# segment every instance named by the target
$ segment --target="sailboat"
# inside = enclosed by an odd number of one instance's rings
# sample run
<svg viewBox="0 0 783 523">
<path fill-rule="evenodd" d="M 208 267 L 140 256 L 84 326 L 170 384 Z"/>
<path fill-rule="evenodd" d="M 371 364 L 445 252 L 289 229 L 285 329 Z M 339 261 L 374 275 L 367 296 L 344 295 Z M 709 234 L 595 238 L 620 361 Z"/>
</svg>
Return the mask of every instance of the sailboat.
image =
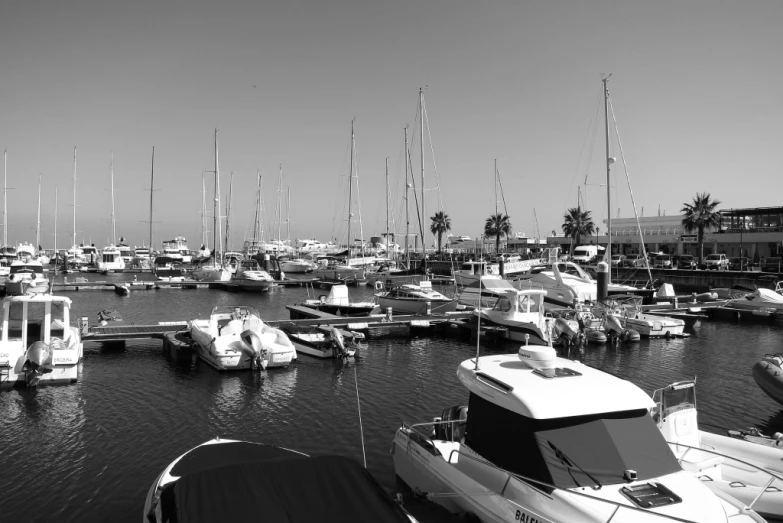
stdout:
<svg viewBox="0 0 783 523">
<path fill-rule="evenodd" d="M 4 153 L 4 194 L 3 217 L 3 242 L 1 247 L 0 245 L 0 276 L 7 276 L 10 271 L 10 263 L 17 258 L 17 252 L 15 247 L 8 244 L 7 225 L 8 218 L 7 217 L 7 149 Z"/>
<path fill-rule="evenodd" d="M 361 260 L 351 260 L 353 242 L 351 238 L 351 227 L 353 215 L 352 205 L 353 193 L 354 164 L 355 144 L 354 122 L 352 119 L 351 134 L 351 147 L 349 181 L 348 206 L 347 247 L 346 259 L 344 261 L 340 260 L 336 257 L 331 259 L 322 257 L 319 261 L 320 265 L 313 270 L 312 275 L 321 279 L 336 280 L 360 280 L 365 278 L 365 271 L 359 267 Z"/>
<path fill-rule="evenodd" d="M 153 206 L 154 184 L 154 153 L 155 149 L 153 145 L 152 151 L 151 168 L 150 202 L 149 213 L 149 246 L 134 247 L 134 255 L 133 262 L 135 266 L 144 269 L 150 269 L 152 266 L 152 261 L 155 256 L 152 248 L 153 242 Z"/>
<path fill-rule="evenodd" d="M 98 268 L 100 272 L 104 273 L 112 272 L 116 270 L 123 270 L 126 266 L 121 252 L 116 244 L 116 228 L 115 211 L 114 188 L 113 153 L 112 151 L 110 165 L 111 187 L 111 213 L 112 243 L 104 248 L 101 255 L 101 259 L 98 263 Z"/>
<path fill-rule="evenodd" d="M 45 250 L 41 248 L 40 232 L 41 228 L 41 174 L 39 174 L 38 187 L 37 223 L 36 236 L 35 259 L 43 265 L 49 265 L 50 261 L 51 261 Z"/>
<path fill-rule="evenodd" d="M 213 246 L 210 257 L 193 270 L 192 277 L 198 281 L 213 282 L 228 282 L 231 278 L 231 272 L 225 267 L 221 263 L 219 259 L 220 238 L 218 236 L 220 233 L 220 211 L 219 202 L 220 198 L 219 183 L 219 164 L 218 141 L 217 134 L 219 129 L 215 129 L 215 133 L 214 196 L 213 219 Z"/>
</svg>

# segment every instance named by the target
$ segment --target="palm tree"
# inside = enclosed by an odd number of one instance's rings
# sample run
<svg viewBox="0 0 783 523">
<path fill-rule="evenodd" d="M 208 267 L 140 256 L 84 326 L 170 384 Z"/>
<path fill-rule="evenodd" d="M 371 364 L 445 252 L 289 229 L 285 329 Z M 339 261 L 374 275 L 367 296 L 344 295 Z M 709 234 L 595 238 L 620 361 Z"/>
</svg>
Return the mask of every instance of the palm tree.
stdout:
<svg viewBox="0 0 783 523">
<path fill-rule="evenodd" d="M 443 234 L 451 230 L 451 226 L 450 217 L 442 211 L 440 211 L 430 218 L 431 222 L 430 231 L 437 236 L 438 244 L 438 252 L 441 252 L 442 238 Z"/>
<path fill-rule="evenodd" d="M 706 228 L 717 228 L 720 224 L 720 214 L 715 209 L 721 202 L 717 200 L 711 201 L 710 194 L 705 192 L 701 194 L 697 193 L 691 204 L 685 202 L 681 211 L 684 215 L 682 222 L 683 228 L 688 232 L 696 231 L 699 248 L 699 266 L 701 267 L 703 260 L 703 252 L 704 232 Z"/>
<path fill-rule="evenodd" d="M 494 236 L 496 240 L 495 245 L 495 252 L 499 254 L 499 245 L 501 236 L 507 237 L 512 231 L 512 225 L 508 215 L 500 213 L 496 213 L 487 218 L 484 227 L 484 233 L 485 237 Z"/>
<path fill-rule="evenodd" d="M 581 206 L 574 208 L 570 208 L 564 216 L 564 222 L 562 225 L 562 229 L 565 235 L 572 238 L 575 246 L 580 246 L 582 236 L 589 236 L 593 234 L 595 230 L 595 226 L 591 216 L 591 211 L 582 211 Z"/>
</svg>

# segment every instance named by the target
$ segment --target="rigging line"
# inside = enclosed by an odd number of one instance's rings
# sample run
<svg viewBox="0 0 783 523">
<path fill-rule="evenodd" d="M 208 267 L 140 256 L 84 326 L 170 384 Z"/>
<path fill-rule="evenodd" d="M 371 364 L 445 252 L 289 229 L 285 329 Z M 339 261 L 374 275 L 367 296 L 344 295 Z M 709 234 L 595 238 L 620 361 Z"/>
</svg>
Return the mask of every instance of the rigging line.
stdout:
<svg viewBox="0 0 783 523">
<path fill-rule="evenodd" d="M 340 174 L 338 177 L 337 191 L 334 199 L 335 204 L 332 222 L 332 237 L 336 239 L 341 238 L 343 225 L 342 220 L 338 222 L 337 219 L 338 214 L 345 217 L 347 205 L 347 201 L 346 199 L 341 210 L 339 206 L 342 200 L 342 196 L 345 192 L 342 184 L 344 175 Z M 346 162 L 346 154 L 343 155 L 342 166 L 339 172 L 343 173 Z M 349 144 L 345 151 L 350 155 L 352 146 L 349 142 Z"/>
<path fill-rule="evenodd" d="M 434 151 L 434 147 L 431 134 L 428 115 L 426 111 L 426 106 L 423 102 L 422 107 L 427 131 L 432 158 L 433 166 L 433 170 L 435 175 L 436 185 L 438 197 L 439 209 L 441 212 L 445 212 L 446 210 L 443 200 L 441 190 L 439 173 L 437 167 L 436 159 Z"/>
<path fill-rule="evenodd" d="M 508 212 L 504 194 L 502 183 L 499 172 L 499 169 L 496 169 L 496 174 L 497 174 L 496 178 L 501 190 L 501 199 L 503 203 L 504 209 L 504 213 L 508 216 Z"/>
<path fill-rule="evenodd" d="M 422 242 L 423 253 L 426 253 L 426 247 L 424 244 L 424 238 L 422 226 L 422 219 L 418 199 L 416 188 L 415 176 L 411 174 L 411 179 L 412 191 L 414 196 L 414 200 L 419 228 L 419 232 Z M 411 169 L 410 173 L 413 173 L 412 168 L 412 163 L 410 155 L 408 155 L 409 168 Z"/>
<path fill-rule="evenodd" d="M 360 398 L 358 384 L 358 378 L 357 374 L 356 365 L 353 366 L 354 369 L 355 383 L 357 402 L 358 412 L 360 427 L 361 438 L 364 467 L 367 468 L 367 465 L 365 448 L 361 410 Z"/>
<path fill-rule="evenodd" d="M 623 164 L 625 174 L 628 185 L 630 195 L 639 234 L 641 240 L 640 244 L 645 261 L 645 265 L 648 274 L 650 285 L 653 281 L 643 238 L 639 217 L 636 211 L 635 199 L 633 193 L 627 167 L 627 165 L 621 141 L 612 102 L 609 98 L 609 105 L 615 132 L 618 142 L 618 147 Z"/>
<path fill-rule="evenodd" d="M 597 115 L 600 109 L 600 104 L 603 91 L 599 91 L 599 95 L 596 102 L 596 111 L 589 123 L 586 135 L 582 145 L 578 159 L 569 189 L 565 196 L 565 200 L 563 204 L 563 209 L 564 213 L 568 208 L 567 202 L 571 199 L 571 191 L 573 188 L 575 179 L 579 173 L 579 166 L 581 163 L 584 153 L 587 148 L 588 138 L 590 135 L 590 130 L 593 129 L 593 143 L 595 140 L 595 135 L 597 127 L 596 122 L 598 117 Z M 586 167 L 589 171 L 589 162 Z M 590 158 L 592 158 L 592 150 L 590 153 Z"/>
</svg>

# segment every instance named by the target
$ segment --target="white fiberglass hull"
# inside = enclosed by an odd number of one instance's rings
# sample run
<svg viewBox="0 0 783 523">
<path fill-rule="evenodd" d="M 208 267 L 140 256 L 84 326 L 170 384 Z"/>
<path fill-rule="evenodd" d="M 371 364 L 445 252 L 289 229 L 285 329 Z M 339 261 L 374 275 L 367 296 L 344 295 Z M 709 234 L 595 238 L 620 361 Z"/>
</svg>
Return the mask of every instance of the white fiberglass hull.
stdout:
<svg viewBox="0 0 783 523">
<path fill-rule="evenodd" d="M 646 315 L 642 313 L 635 313 L 628 316 L 615 315 L 624 328 L 636 330 L 641 336 L 653 338 L 677 336 L 682 335 L 684 330 L 685 324 L 683 320 L 676 319 L 660 316 Z"/>
<path fill-rule="evenodd" d="M 224 371 L 253 369 L 254 358 L 251 349 L 242 340 L 239 333 L 227 336 L 213 336 L 209 331 L 209 320 L 193 320 L 190 324 L 190 332 L 196 346 L 200 359 L 217 370 Z M 284 345 L 273 341 L 277 334 L 277 329 L 271 329 L 266 333 L 258 333 L 267 352 L 266 368 L 287 367 L 296 356 L 296 351 L 293 344 Z"/>
<path fill-rule="evenodd" d="M 625 485 L 605 485 L 599 490 L 584 488 L 569 490 L 556 489 L 550 494 L 493 466 L 464 446 L 456 442 L 434 441 L 435 449 L 428 442 L 422 446 L 420 437 L 411 437 L 411 429 L 401 428 L 396 431 L 392 449 L 395 474 L 410 487 L 420 492 L 437 494 L 431 499 L 452 512 L 470 512 L 484 523 L 518 522 L 563 523 L 579 522 L 590 523 L 663 523 L 670 520 L 657 514 L 667 514 L 684 520 L 702 523 L 725 522 L 763 522 L 754 512 L 743 514 L 741 503 L 727 497 L 721 500 L 695 478 L 683 471 L 658 478 L 683 498 L 683 502 L 652 510 L 637 509 L 618 490 Z"/>
<path fill-rule="evenodd" d="M 298 274 L 310 272 L 314 269 L 314 264 L 307 262 L 289 261 L 285 261 L 280 264 L 280 268 L 283 272 L 290 273 L 298 273 Z"/>
<path fill-rule="evenodd" d="M 48 279 L 38 279 L 33 282 L 31 279 L 20 279 L 14 281 L 6 280 L 5 285 L 6 294 L 13 296 L 37 293 L 46 293 L 50 285 Z"/>
<path fill-rule="evenodd" d="M 83 352 L 83 346 L 77 330 L 72 327 L 68 327 L 71 331 L 70 337 L 64 348 L 54 350 L 52 359 L 53 367 L 50 372 L 39 374 L 38 386 L 45 384 L 63 384 L 76 383 L 78 380 Z M 0 389 L 26 386 L 27 380 L 27 373 L 24 369 L 24 365 L 27 358 L 27 349 L 21 346 L 21 340 L 10 340 L 4 346 L 0 346 Z"/>
<path fill-rule="evenodd" d="M 408 299 L 396 298 L 392 299 L 381 296 L 377 299 L 383 313 L 390 307 L 393 314 L 407 314 L 414 315 L 437 314 L 442 314 L 455 311 L 457 303 L 456 300 L 438 301 L 440 300 Z"/>
</svg>

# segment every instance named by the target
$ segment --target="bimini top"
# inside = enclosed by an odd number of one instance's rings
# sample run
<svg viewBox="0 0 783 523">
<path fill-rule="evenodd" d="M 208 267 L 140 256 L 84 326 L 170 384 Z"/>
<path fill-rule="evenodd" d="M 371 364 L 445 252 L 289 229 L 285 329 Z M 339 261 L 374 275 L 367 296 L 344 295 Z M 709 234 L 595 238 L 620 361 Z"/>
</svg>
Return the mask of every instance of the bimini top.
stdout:
<svg viewBox="0 0 783 523">
<path fill-rule="evenodd" d="M 190 523 L 233 521 L 254 521 L 296 523 L 308 523 L 319 521 L 398 523 L 411 523 L 404 510 L 393 500 L 367 471 L 351 459 L 337 456 L 308 457 L 300 453 L 273 446 L 241 442 L 201 445 L 183 456 L 170 471 L 173 481 L 165 485 L 160 498 L 163 520 Z"/>
<path fill-rule="evenodd" d="M 458 369 L 457 375 L 463 385 L 473 393 L 503 408 L 532 419 L 550 419 L 642 409 L 650 410 L 654 405 L 650 397 L 636 385 L 578 362 L 560 358 L 553 359 L 554 369 L 534 370 L 514 353 L 510 355 L 485 356 L 479 358 L 479 370 L 475 371 L 475 359 L 463 361 Z"/>
</svg>

